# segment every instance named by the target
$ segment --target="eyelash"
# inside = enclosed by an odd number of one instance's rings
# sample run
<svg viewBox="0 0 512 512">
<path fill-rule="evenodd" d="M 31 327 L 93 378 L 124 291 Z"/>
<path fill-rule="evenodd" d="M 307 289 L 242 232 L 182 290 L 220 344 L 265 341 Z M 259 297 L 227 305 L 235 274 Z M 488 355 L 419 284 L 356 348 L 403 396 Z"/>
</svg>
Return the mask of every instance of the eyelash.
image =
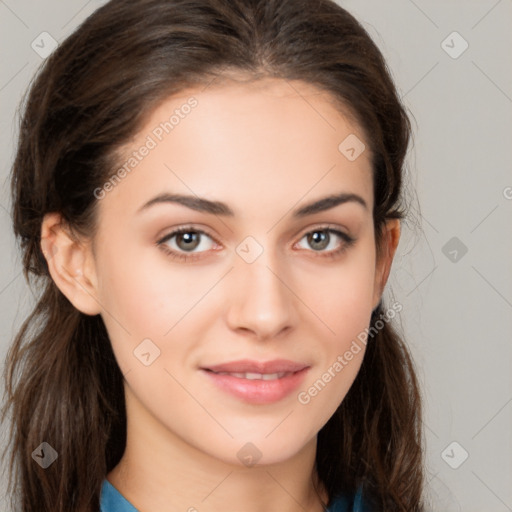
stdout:
<svg viewBox="0 0 512 512">
<path fill-rule="evenodd" d="M 187 254 L 170 249 L 165 243 L 175 236 L 180 234 L 193 232 L 198 234 L 205 235 L 210 238 L 215 242 L 218 243 L 213 237 L 203 230 L 190 226 L 186 226 L 173 231 L 158 241 L 157 242 L 157 246 L 161 248 L 167 255 L 176 260 L 185 261 L 194 260 L 200 257 L 200 253 L 191 253 Z M 341 231 L 326 226 L 313 229 L 303 234 L 300 240 L 309 234 L 316 232 L 325 232 L 339 236 L 344 242 L 338 249 L 332 250 L 327 252 L 321 251 L 311 251 L 314 252 L 320 253 L 318 257 L 334 259 L 339 256 L 354 244 L 356 240 L 352 237 Z"/>
</svg>

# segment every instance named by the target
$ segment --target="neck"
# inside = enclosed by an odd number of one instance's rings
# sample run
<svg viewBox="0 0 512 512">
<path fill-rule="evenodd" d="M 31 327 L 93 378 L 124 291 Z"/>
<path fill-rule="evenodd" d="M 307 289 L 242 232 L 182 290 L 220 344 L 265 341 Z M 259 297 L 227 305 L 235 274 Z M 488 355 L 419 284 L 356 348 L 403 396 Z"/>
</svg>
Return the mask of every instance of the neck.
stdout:
<svg viewBox="0 0 512 512">
<path fill-rule="evenodd" d="M 297 453 L 289 459 L 278 463 L 248 467 L 228 463 L 199 450 L 181 438 L 171 433 L 161 425 L 142 407 L 134 411 L 140 404 L 127 399 L 127 408 L 133 408 L 127 418 L 138 418 L 137 423 L 128 421 L 126 449 L 118 465 L 107 475 L 108 479 L 128 501 L 141 512 L 151 511 L 224 512 L 242 511 L 250 512 L 322 512 L 328 499 L 325 489 L 319 483 L 315 472 L 316 436 Z"/>
</svg>

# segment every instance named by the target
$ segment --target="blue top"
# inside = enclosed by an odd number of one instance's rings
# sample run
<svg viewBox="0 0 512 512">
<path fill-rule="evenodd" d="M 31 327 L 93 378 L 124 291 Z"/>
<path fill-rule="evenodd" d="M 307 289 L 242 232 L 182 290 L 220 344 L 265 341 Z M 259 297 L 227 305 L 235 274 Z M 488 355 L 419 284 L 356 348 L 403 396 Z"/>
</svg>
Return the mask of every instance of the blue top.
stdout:
<svg viewBox="0 0 512 512">
<path fill-rule="evenodd" d="M 102 486 L 100 504 L 100 512 L 140 512 L 105 478 Z M 362 493 L 362 489 L 359 488 L 352 500 L 344 496 L 336 498 L 326 512 L 368 512 L 368 509 L 363 506 Z"/>
</svg>

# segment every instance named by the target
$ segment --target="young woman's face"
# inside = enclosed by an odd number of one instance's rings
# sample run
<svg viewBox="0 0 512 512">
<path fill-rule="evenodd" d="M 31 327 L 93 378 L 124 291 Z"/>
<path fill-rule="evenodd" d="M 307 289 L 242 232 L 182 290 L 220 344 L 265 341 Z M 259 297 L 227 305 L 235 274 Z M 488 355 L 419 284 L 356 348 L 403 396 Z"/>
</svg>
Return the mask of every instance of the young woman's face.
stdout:
<svg viewBox="0 0 512 512">
<path fill-rule="evenodd" d="M 129 420 L 150 439 L 167 439 L 233 464 L 272 463 L 291 457 L 313 440 L 344 398 L 361 366 L 365 346 L 357 338 L 369 325 L 371 313 L 380 298 L 372 214 L 373 192 L 369 149 L 363 149 L 364 134 L 333 107 L 324 93 L 302 82 L 267 80 L 249 85 L 234 84 L 191 89 L 160 104 L 137 136 L 124 149 L 117 178 L 98 191 L 99 227 L 94 243 L 94 264 L 97 282 L 96 296 L 118 363 L 125 377 Z"/>
</svg>

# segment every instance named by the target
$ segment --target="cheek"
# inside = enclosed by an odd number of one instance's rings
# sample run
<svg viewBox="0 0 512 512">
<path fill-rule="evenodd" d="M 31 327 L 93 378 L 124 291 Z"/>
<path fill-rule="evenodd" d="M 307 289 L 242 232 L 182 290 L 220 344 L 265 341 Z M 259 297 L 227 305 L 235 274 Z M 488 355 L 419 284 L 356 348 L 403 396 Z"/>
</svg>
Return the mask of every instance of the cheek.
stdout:
<svg viewBox="0 0 512 512">
<path fill-rule="evenodd" d="M 314 315 L 320 320 L 316 323 L 318 330 L 312 334 L 316 342 L 318 364 L 301 389 L 297 397 L 298 402 L 309 410 L 314 410 L 324 422 L 332 415 L 347 393 L 358 373 L 366 350 L 365 335 L 369 326 L 372 311 L 375 268 L 374 248 L 370 240 L 359 245 L 357 250 L 352 253 L 338 265 L 328 270 L 324 269 L 305 282 L 302 293 L 309 298 Z"/>
<path fill-rule="evenodd" d="M 313 313 L 326 330 L 326 335 L 321 339 L 326 339 L 329 345 L 336 345 L 340 348 L 353 336 L 369 325 L 373 302 L 375 267 L 374 247 L 370 240 L 361 240 L 356 249 L 348 252 L 338 263 L 324 266 L 317 265 L 314 270 L 308 273 L 302 268 L 295 281 L 299 284 L 300 294 Z"/>
<path fill-rule="evenodd" d="M 166 263 L 165 255 L 158 248 L 140 249 L 132 244 L 127 254 L 121 254 L 116 248 L 123 244 L 112 242 L 99 257 L 100 278 L 99 299 L 106 310 L 129 330 L 144 335 L 153 334 L 161 336 L 181 317 L 192 304 L 194 297 L 200 296 L 201 284 L 194 273 L 180 271 L 176 265 L 174 269 Z"/>
<path fill-rule="evenodd" d="M 123 373 L 140 363 L 134 358 L 134 353 L 143 341 L 149 339 L 160 352 L 158 363 L 163 363 L 164 359 L 171 360 L 180 352 L 180 344 L 168 342 L 176 336 L 182 337 L 191 334 L 190 319 L 198 320 L 197 315 L 201 316 L 200 321 L 206 321 L 205 310 L 208 314 L 213 307 L 208 297 L 201 301 L 218 278 L 217 274 L 210 268 L 201 268 L 185 271 L 176 265 L 169 265 L 165 255 L 152 251 L 139 251 L 135 248 L 126 255 L 115 254 L 115 242 L 98 259 L 100 268 L 98 298 L 103 308 L 102 316 L 108 332 L 114 352 Z"/>
</svg>

